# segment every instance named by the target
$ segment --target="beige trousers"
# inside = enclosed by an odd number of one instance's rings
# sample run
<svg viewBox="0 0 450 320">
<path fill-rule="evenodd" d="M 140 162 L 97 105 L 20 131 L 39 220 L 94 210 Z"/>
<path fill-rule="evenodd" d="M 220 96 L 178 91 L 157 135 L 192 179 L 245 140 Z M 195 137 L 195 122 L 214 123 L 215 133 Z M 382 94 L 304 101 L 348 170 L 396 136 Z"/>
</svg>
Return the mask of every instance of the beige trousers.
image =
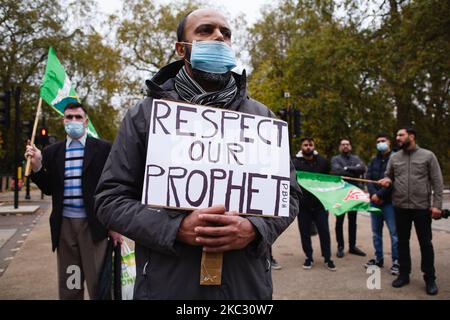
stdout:
<svg viewBox="0 0 450 320">
<path fill-rule="evenodd" d="M 96 296 L 98 281 L 106 252 L 107 244 L 107 238 L 97 243 L 93 242 L 87 219 L 79 219 L 63 217 L 59 245 L 57 249 L 58 280 L 59 296 L 61 300 L 84 300 L 84 282 L 85 279 L 90 299 Z"/>
</svg>

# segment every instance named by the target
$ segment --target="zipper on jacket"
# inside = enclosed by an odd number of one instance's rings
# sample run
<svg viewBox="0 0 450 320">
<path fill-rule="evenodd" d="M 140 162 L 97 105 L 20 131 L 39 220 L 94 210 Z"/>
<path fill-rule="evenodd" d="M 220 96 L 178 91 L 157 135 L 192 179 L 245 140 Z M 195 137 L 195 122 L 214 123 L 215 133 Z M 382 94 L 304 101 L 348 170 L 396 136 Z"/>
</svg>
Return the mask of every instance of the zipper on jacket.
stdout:
<svg viewBox="0 0 450 320">
<path fill-rule="evenodd" d="M 147 269 L 146 271 L 149 262 L 148 259 L 144 265 L 142 273 L 142 276 L 147 277 Z"/>
</svg>

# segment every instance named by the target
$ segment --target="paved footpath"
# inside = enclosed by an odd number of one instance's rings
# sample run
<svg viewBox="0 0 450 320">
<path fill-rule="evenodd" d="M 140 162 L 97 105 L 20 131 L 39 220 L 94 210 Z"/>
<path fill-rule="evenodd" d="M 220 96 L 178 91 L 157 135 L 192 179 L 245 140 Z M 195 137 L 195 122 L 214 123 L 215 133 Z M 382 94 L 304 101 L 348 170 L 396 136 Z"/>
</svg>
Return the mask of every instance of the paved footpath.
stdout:
<svg viewBox="0 0 450 320">
<path fill-rule="evenodd" d="M 45 213 L 39 217 L 34 227 L 31 231 L 23 244 L 17 252 L 7 269 L 0 278 L 0 299 L 57 299 L 56 254 L 52 254 L 49 221 L 50 208 Z M 50 198 L 46 197 L 48 202 Z"/>
<path fill-rule="evenodd" d="M 358 212 L 357 246 L 368 254 L 365 258 L 349 254 L 346 250 L 344 258 L 336 258 L 336 244 L 334 230 L 335 221 L 334 217 L 330 217 L 330 227 L 333 259 L 338 271 L 332 272 L 325 268 L 321 255 L 318 235 L 312 238 L 315 264 L 312 269 L 306 270 L 302 268 L 305 257 L 301 248 L 297 221 L 291 224 L 289 228 L 278 238 L 273 247 L 274 255 L 281 266 L 282 270 L 273 270 L 272 274 L 274 285 L 274 299 L 304 300 L 309 299 L 347 299 L 351 300 L 366 299 L 384 299 L 388 300 L 403 299 L 450 299 L 450 236 L 449 220 L 433 221 L 433 225 L 439 223 L 440 229 L 445 229 L 449 231 L 438 231 L 433 228 L 433 243 L 435 251 L 435 264 L 439 294 L 435 296 L 428 296 L 425 292 L 424 282 L 420 270 L 420 251 L 416 235 L 413 230 L 411 238 L 412 271 L 410 284 L 402 288 L 393 288 L 390 283 L 396 278 L 388 272 L 391 265 L 391 255 L 389 234 L 386 227 L 384 228 L 383 239 L 385 258 L 385 267 L 380 269 L 380 289 L 368 289 L 367 283 L 369 277 L 373 274 L 367 274 L 363 264 L 374 256 L 373 250 L 369 215 L 364 212 Z M 347 242 L 347 219 L 345 219 L 344 230 L 344 236 Z M 369 281 L 372 285 L 375 281 Z"/>
<path fill-rule="evenodd" d="M 440 291 L 438 295 L 434 297 L 427 296 L 424 291 L 424 283 L 421 277 L 420 266 L 420 253 L 416 236 L 413 232 L 411 242 L 413 270 L 411 282 L 408 286 L 398 289 L 392 288 L 390 284 L 394 278 L 388 271 L 390 267 L 390 254 L 388 232 L 384 233 L 385 262 L 386 266 L 380 271 L 381 283 L 381 289 L 367 289 L 367 280 L 369 275 L 363 265 L 373 254 L 370 226 L 370 219 L 367 213 L 361 212 L 358 216 L 358 238 L 357 245 L 369 254 L 366 258 L 347 254 L 341 260 L 335 257 L 336 244 L 334 234 L 334 217 L 330 218 L 333 258 L 337 267 L 337 272 L 332 272 L 326 269 L 320 256 L 319 241 L 318 236 L 313 237 L 315 264 L 311 270 L 302 269 L 304 257 L 300 244 L 298 229 L 296 221 L 283 233 L 273 246 L 274 256 L 282 266 L 282 270 L 273 270 L 274 294 L 274 299 L 386 299 L 450 299 L 450 239 L 450 220 L 433 221 L 433 242 L 435 249 L 435 262 L 438 278 L 437 282 Z M 22 245 L 5 271 L 0 277 L 0 299 L 57 299 L 56 256 L 51 250 L 50 234 L 48 221 L 50 210 L 49 208 L 37 219 L 36 224 Z M 344 234 L 347 240 L 347 225 L 345 221 Z M 49 202 L 51 198 L 45 197 L 44 201 Z"/>
</svg>

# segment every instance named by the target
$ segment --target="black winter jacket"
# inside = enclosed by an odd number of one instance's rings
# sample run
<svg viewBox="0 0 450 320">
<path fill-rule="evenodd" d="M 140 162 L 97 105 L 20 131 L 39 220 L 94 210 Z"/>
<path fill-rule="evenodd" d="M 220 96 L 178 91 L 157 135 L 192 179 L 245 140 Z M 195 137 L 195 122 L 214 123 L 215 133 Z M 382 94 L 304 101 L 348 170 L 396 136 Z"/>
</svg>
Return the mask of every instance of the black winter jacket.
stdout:
<svg viewBox="0 0 450 320">
<path fill-rule="evenodd" d="M 66 140 L 50 145 L 42 150 L 42 162 L 43 166 L 41 170 L 37 172 L 32 172 L 31 177 L 32 181 L 41 189 L 44 194 L 52 196 L 52 212 L 50 217 L 50 221 L 52 244 L 52 250 L 55 251 L 59 244 L 63 216 L 64 178 L 64 172 L 66 145 Z M 87 137 L 86 141 L 82 172 L 82 183 L 83 197 L 89 228 L 94 242 L 99 242 L 107 237 L 107 231 L 97 218 L 94 209 L 94 193 L 112 145 L 109 142 L 98 139 Z"/>
<path fill-rule="evenodd" d="M 366 174 L 366 178 L 370 180 L 374 180 L 376 181 L 380 179 L 384 178 L 385 172 L 390 158 L 392 154 L 392 151 L 386 156 L 382 158 L 381 153 L 378 153 L 377 156 L 372 159 L 368 167 L 368 170 Z M 374 183 L 368 183 L 367 186 L 370 196 L 376 193 L 378 197 L 386 203 L 390 203 L 391 201 L 392 185 L 388 188 L 384 188 Z"/>
<path fill-rule="evenodd" d="M 134 299 L 271 299 L 273 291 L 269 258 L 270 246 L 295 218 L 299 209 L 299 199 L 301 191 L 296 181 L 294 168 L 291 163 L 291 183 L 290 216 L 286 218 L 247 217 L 257 230 L 258 238 L 244 249 L 223 253 L 222 286 L 199 286 L 202 248 L 198 246 L 191 246 L 176 240 L 178 229 L 183 218 L 188 212 L 184 211 L 147 207 L 141 203 L 141 198 L 147 149 L 149 121 L 153 98 L 181 100 L 174 89 L 174 78 L 183 65 L 183 61 L 177 61 L 161 69 L 152 80 L 147 80 L 148 96 L 127 112 L 106 164 L 96 192 L 96 209 L 98 218 L 108 227 L 134 240 L 136 245 L 136 281 L 134 293 Z M 273 113 L 265 106 L 247 96 L 245 72 L 242 76 L 233 73 L 240 91 L 229 109 L 251 114 L 273 117 Z"/>
</svg>

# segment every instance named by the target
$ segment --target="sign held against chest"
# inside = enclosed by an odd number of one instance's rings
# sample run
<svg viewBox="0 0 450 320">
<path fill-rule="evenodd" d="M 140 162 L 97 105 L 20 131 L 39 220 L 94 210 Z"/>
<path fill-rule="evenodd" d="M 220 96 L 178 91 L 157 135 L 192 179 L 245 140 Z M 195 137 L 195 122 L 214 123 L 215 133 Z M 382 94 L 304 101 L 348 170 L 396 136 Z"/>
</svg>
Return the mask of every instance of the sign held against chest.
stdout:
<svg viewBox="0 0 450 320">
<path fill-rule="evenodd" d="M 289 216 L 289 194 L 290 176 L 288 132 L 286 122 L 276 119 L 221 109 L 164 100 L 153 100 L 148 139 L 148 143 L 142 200 L 143 204 L 183 209 L 192 209 L 206 207 L 223 203 L 228 211 L 237 211 L 243 214 L 250 214 L 274 216 Z"/>
</svg>

